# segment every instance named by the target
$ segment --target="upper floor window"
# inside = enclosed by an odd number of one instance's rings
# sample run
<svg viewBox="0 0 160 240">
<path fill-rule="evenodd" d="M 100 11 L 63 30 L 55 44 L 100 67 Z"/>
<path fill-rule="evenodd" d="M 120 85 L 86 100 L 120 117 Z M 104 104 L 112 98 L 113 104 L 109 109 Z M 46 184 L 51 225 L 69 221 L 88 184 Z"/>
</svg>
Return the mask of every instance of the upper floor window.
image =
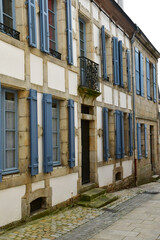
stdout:
<svg viewBox="0 0 160 240">
<path fill-rule="evenodd" d="M 49 23 L 49 44 L 50 50 L 57 50 L 57 24 L 56 20 L 57 22 L 56 15 L 56 1 L 54 0 L 48 0 L 48 7 Z"/>
<path fill-rule="evenodd" d="M 84 20 L 80 18 L 79 19 L 79 33 L 80 49 L 80 56 L 83 57 L 83 56 L 86 57 L 86 25 Z"/>
<path fill-rule="evenodd" d="M 1 162 L 2 168 L 2 172 L 7 173 L 14 172 L 17 170 L 18 166 L 18 138 L 17 117 L 17 92 L 11 90 L 3 89 L 2 90 L 1 98 L 2 108 L 2 112 L 1 110 L 2 118 L 2 136 L 1 134 L 2 140 L 2 164 Z"/>
<path fill-rule="evenodd" d="M 155 103 L 156 101 L 156 94 L 157 96 L 156 89 L 156 77 L 155 64 L 153 64 L 148 60 L 150 59 L 146 58 L 146 75 L 147 91 L 147 98 L 150 100 L 154 100 Z"/>
<path fill-rule="evenodd" d="M 144 82 L 143 78 L 144 80 L 143 65 L 143 56 L 141 52 L 135 47 L 135 70 L 136 86 L 136 93 L 139 95 L 144 96 Z"/>
<path fill-rule="evenodd" d="M 15 13 L 14 0 L 0 0 L 0 7 L 1 7 L 0 9 L 2 9 L 0 15 L 0 22 L 7 26 L 7 27 L 14 28 L 15 28 Z"/>
</svg>

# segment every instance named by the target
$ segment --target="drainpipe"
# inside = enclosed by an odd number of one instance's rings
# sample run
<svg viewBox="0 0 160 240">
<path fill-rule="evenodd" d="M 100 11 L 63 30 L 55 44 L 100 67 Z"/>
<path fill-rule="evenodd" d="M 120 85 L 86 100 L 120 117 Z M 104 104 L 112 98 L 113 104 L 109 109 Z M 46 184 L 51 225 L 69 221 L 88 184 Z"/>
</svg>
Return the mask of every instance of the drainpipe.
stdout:
<svg viewBox="0 0 160 240">
<path fill-rule="evenodd" d="M 136 133 L 136 127 L 135 110 L 135 89 L 134 78 L 135 80 L 134 71 L 134 50 L 133 45 L 135 41 L 135 37 L 136 33 L 140 30 L 139 29 L 136 25 L 136 29 L 131 39 L 131 54 L 132 70 L 132 88 L 133 96 L 132 94 L 133 100 L 133 149 L 134 163 L 134 167 L 135 177 L 134 175 L 135 180 L 135 184 L 137 187 L 137 160 L 135 156 L 136 156 L 136 151 L 135 153 L 136 147 L 136 143 L 135 139 Z"/>
</svg>

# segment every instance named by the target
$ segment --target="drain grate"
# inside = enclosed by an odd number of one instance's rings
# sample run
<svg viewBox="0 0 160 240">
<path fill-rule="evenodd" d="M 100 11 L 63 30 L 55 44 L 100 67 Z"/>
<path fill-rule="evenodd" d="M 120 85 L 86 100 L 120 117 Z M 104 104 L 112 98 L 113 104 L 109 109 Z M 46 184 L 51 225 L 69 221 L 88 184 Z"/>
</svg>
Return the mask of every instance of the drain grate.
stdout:
<svg viewBox="0 0 160 240">
<path fill-rule="evenodd" d="M 113 212 L 111 213 L 116 213 L 118 211 L 114 209 L 103 208 L 104 211 Z"/>
<path fill-rule="evenodd" d="M 150 195 L 154 194 L 152 195 L 160 194 L 160 192 L 152 191 L 146 191 L 142 193 L 145 194 L 152 194 Z"/>
</svg>

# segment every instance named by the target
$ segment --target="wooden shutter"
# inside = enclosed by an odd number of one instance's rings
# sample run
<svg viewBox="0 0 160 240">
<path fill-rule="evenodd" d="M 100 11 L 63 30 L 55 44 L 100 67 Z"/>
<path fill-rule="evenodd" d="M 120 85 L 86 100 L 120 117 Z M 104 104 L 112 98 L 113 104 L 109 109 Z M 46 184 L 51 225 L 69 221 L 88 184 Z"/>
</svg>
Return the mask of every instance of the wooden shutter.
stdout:
<svg viewBox="0 0 160 240">
<path fill-rule="evenodd" d="M 147 124 L 144 124 L 144 132 L 145 146 L 145 156 L 147 159 L 148 155 L 148 151 L 147 138 Z"/>
<path fill-rule="evenodd" d="M 150 101 L 150 69 L 149 60 L 150 59 L 146 58 L 146 74 L 147 88 L 147 97 Z"/>
<path fill-rule="evenodd" d="M 155 64 L 153 64 L 153 92 L 154 98 L 154 102 L 156 102 L 157 98 L 157 94 L 156 81 L 156 73 Z"/>
<path fill-rule="evenodd" d="M 2 104 L 1 89 L 1 82 L 0 84 L 0 183 L 2 180 Z"/>
<path fill-rule="evenodd" d="M 114 76 L 114 84 L 116 85 L 120 85 L 119 74 L 119 61 L 118 46 L 118 38 L 114 37 L 113 38 L 113 60 Z"/>
<path fill-rule="evenodd" d="M 103 79 L 106 80 L 107 80 L 107 67 L 106 52 L 106 44 L 105 31 L 104 24 L 101 29 L 101 33 L 102 47 L 102 57 L 103 71 Z"/>
<path fill-rule="evenodd" d="M 133 154 L 133 135 L 132 120 L 132 113 L 129 113 L 129 153 L 131 157 Z"/>
<path fill-rule="evenodd" d="M 73 43 L 72 28 L 72 9 L 71 0 L 66 0 L 66 12 L 67 28 L 67 50 L 68 54 L 67 58 L 68 64 L 73 65 Z"/>
<path fill-rule="evenodd" d="M 119 58 L 119 77 L 120 81 L 119 79 L 120 85 L 120 86 L 124 87 L 123 80 L 123 52 L 122 45 L 122 41 L 119 41 L 118 44 Z"/>
<path fill-rule="evenodd" d="M 30 89 L 30 94 L 29 98 L 30 102 L 30 158 L 31 164 L 30 162 L 31 174 L 32 176 L 38 174 L 38 129 L 37 112 L 37 91 L 32 89 Z"/>
<path fill-rule="evenodd" d="M 41 51 L 48 53 L 49 53 L 49 30 L 48 13 L 48 0 L 40 0 L 40 21 L 41 37 Z"/>
<path fill-rule="evenodd" d="M 127 50 L 127 72 L 128 86 L 128 91 L 131 91 L 131 75 L 130 62 L 130 52 L 131 51 Z"/>
<path fill-rule="evenodd" d="M 73 168 L 75 165 L 75 132 L 74 115 L 74 100 L 70 99 L 68 101 L 68 111 L 69 111 L 68 113 L 69 119 L 68 118 L 69 123 L 69 164 L 70 168 Z"/>
<path fill-rule="evenodd" d="M 43 94 L 43 157 L 43 163 L 44 171 L 45 173 L 52 172 L 53 170 L 53 151 L 52 134 L 52 95 L 48 94 Z"/>
<path fill-rule="evenodd" d="M 139 160 L 140 160 L 142 156 L 141 149 L 141 124 L 139 123 L 137 123 L 137 155 Z"/>
<path fill-rule="evenodd" d="M 140 62 L 140 95 L 143 96 L 144 96 L 144 82 L 143 67 L 143 57 L 142 53 L 139 54 Z"/>
<path fill-rule="evenodd" d="M 37 47 L 37 43 L 36 28 L 36 11 L 35 0 L 28 0 L 28 20 L 29 36 L 29 45 L 33 47 Z"/>
<path fill-rule="evenodd" d="M 139 65 L 139 51 L 136 47 L 135 50 L 135 73 L 136 77 L 135 75 L 136 81 L 136 92 L 139 96 L 140 94 L 140 78 L 139 73 L 140 75 L 140 71 L 139 68 L 140 70 Z"/>
<path fill-rule="evenodd" d="M 115 112 L 116 128 L 116 158 L 119 159 L 120 159 L 122 155 L 122 151 L 120 150 L 122 150 L 121 145 L 121 112 L 117 110 Z"/>
<path fill-rule="evenodd" d="M 104 147 L 104 161 L 108 161 L 109 155 L 109 140 L 108 125 L 108 110 L 107 108 L 103 108 L 103 131 Z"/>
</svg>

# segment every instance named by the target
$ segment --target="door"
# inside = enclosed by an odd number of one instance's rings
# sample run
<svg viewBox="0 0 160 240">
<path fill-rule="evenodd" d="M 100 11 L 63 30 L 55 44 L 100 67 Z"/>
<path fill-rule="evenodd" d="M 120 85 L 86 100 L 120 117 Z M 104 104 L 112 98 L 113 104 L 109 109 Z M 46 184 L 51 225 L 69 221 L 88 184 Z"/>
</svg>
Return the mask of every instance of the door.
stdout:
<svg viewBox="0 0 160 240">
<path fill-rule="evenodd" d="M 89 121 L 83 120 L 81 122 L 81 129 L 82 133 L 81 131 L 82 147 L 82 184 L 85 184 L 90 182 L 90 169 L 89 152 Z"/>
</svg>

